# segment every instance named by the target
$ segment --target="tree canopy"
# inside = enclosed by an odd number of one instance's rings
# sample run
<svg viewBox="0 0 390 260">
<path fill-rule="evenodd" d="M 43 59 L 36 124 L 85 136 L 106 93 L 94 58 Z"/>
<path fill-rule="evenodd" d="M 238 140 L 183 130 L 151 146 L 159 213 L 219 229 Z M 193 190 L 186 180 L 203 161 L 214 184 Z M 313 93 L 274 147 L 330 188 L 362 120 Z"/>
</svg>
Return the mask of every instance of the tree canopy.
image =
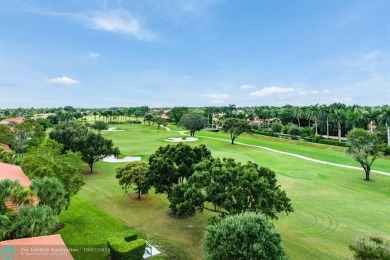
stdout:
<svg viewBox="0 0 390 260">
<path fill-rule="evenodd" d="M 33 191 L 35 191 L 39 199 L 39 205 L 44 205 L 49 206 L 53 210 L 53 214 L 58 215 L 62 212 L 61 211 L 69 205 L 65 188 L 61 181 L 55 177 L 45 177 L 43 178 L 34 178 L 31 183 L 31 187 Z"/>
<path fill-rule="evenodd" d="M 243 259 L 273 259 L 277 260 L 282 259 L 286 259 L 286 254 L 282 244 L 281 237 L 279 233 L 272 224 L 268 221 L 266 217 L 259 214 L 251 213 L 247 213 L 242 215 L 234 215 L 217 221 L 208 225 L 206 233 L 203 239 L 203 252 L 206 260 Z"/>
<path fill-rule="evenodd" d="M 149 165 L 150 169 L 147 175 L 147 180 L 149 185 L 154 187 L 157 193 L 169 193 L 173 185 L 174 184 L 183 183 L 185 179 L 186 179 L 192 175 L 194 171 L 194 166 L 202 160 L 207 158 L 211 158 L 211 151 L 204 145 L 195 146 L 195 147 L 182 143 L 174 145 L 168 145 L 164 147 L 160 147 L 156 152 L 149 157 Z"/>
<path fill-rule="evenodd" d="M 135 184 L 135 189 L 138 194 L 138 199 L 140 199 L 142 194 L 147 193 L 148 189 L 146 183 L 146 175 L 149 171 L 148 163 L 141 161 L 135 161 L 123 166 L 116 169 L 116 176 L 119 180 L 119 183 L 126 193 L 130 187 Z"/>
<path fill-rule="evenodd" d="M 187 107 L 173 107 L 173 108 L 169 110 L 168 115 L 171 118 L 176 122 L 174 123 L 178 123 L 183 115 L 188 114 L 190 111 L 191 110 Z"/>
<path fill-rule="evenodd" d="M 378 236 L 371 236 L 368 240 L 362 237 L 356 239 L 353 244 L 349 245 L 349 249 L 353 252 L 354 259 L 359 260 L 381 260 L 390 259 L 390 241 Z"/>
<path fill-rule="evenodd" d="M 101 130 L 105 130 L 108 129 L 108 123 L 107 123 L 103 121 L 95 121 L 93 125 L 91 126 L 95 129 L 100 132 Z"/>
<path fill-rule="evenodd" d="M 39 146 L 28 151 L 24 159 L 22 167 L 27 176 L 32 179 L 34 178 L 55 177 L 59 179 L 64 186 L 69 196 L 76 194 L 84 183 L 82 172 L 83 170 L 81 156 L 81 154 L 77 152 L 68 151 L 64 154 L 61 152 L 63 147 L 62 145 L 53 140 L 49 139 L 47 141 Z"/>
<path fill-rule="evenodd" d="M 98 161 L 109 155 L 119 155 L 120 152 L 119 149 L 114 147 L 112 140 L 105 139 L 100 133 L 96 133 L 92 131 L 88 130 L 86 126 L 78 122 L 71 121 L 69 122 L 59 123 L 50 133 L 49 137 L 64 145 L 63 150 L 70 150 L 80 152 L 82 156 L 83 161 L 89 165 L 91 174 L 93 171 L 93 165 Z"/>
<path fill-rule="evenodd" d="M 201 130 L 206 127 L 208 123 L 208 119 L 202 115 L 196 114 L 186 114 L 182 116 L 178 124 L 189 130 L 190 130 L 190 136 L 194 136 L 195 132 Z"/>
<path fill-rule="evenodd" d="M 231 144 L 234 144 L 235 139 L 242 133 L 250 131 L 250 127 L 248 123 L 245 120 L 241 119 L 233 118 L 229 118 L 225 120 L 222 127 L 222 130 L 230 134 L 231 140 Z"/>
<path fill-rule="evenodd" d="M 89 165 L 91 174 L 93 171 L 93 165 L 97 162 L 110 155 L 119 155 L 119 151 L 118 148 L 114 147 L 112 140 L 105 139 L 100 133 L 97 134 L 89 130 L 80 144 L 77 151 L 80 151 L 83 161 Z"/>
<path fill-rule="evenodd" d="M 222 160 L 218 158 L 200 162 L 195 168 L 195 173 L 189 178 L 187 183 L 174 185 L 171 197 L 175 194 L 178 196 L 171 198 L 171 205 L 173 209 L 179 208 L 185 206 L 189 211 L 193 211 L 196 207 L 199 211 L 207 210 L 218 213 L 222 216 L 238 214 L 242 214 L 246 212 L 254 212 L 261 213 L 271 218 L 277 218 L 277 213 L 282 212 L 288 213 L 293 211 L 290 201 L 286 194 L 277 183 L 275 172 L 265 167 L 261 167 L 251 162 L 244 164 L 237 162 L 230 158 Z"/>
<path fill-rule="evenodd" d="M 350 131 L 347 135 L 347 140 L 348 148 L 347 153 L 351 155 L 355 160 L 359 162 L 364 170 L 366 175 L 365 180 L 368 181 L 370 180 L 370 173 L 372 164 L 383 149 L 383 144 L 379 137 L 375 134 L 367 132 L 368 131 L 361 129 L 357 128 Z"/>
</svg>

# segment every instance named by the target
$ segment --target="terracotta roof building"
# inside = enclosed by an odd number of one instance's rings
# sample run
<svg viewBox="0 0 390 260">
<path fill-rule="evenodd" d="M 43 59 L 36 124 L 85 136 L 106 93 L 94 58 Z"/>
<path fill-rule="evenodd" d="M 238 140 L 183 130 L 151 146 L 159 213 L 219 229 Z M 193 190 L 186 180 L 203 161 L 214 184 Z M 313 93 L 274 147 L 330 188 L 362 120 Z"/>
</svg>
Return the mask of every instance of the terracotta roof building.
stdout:
<svg viewBox="0 0 390 260">
<path fill-rule="evenodd" d="M 11 123 L 12 122 L 17 123 L 15 124 L 20 124 L 22 123 L 24 118 L 22 117 L 18 117 L 14 118 L 10 118 L 4 119 L 0 121 L 0 124 L 7 125 Z"/>
<path fill-rule="evenodd" d="M 30 179 L 26 176 L 20 166 L 4 163 L 0 162 L 0 180 L 7 179 L 14 181 L 14 180 L 18 180 L 23 187 L 29 187 L 31 183 Z"/>
<path fill-rule="evenodd" d="M 54 259 L 63 260 L 72 260 L 74 259 L 65 244 L 60 235 L 56 234 L 57 235 L 52 235 L 20 239 L 10 240 L 0 242 L 0 259 L 6 259 L 21 260 L 25 259 L 32 260 L 50 260 Z"/>
</svg>

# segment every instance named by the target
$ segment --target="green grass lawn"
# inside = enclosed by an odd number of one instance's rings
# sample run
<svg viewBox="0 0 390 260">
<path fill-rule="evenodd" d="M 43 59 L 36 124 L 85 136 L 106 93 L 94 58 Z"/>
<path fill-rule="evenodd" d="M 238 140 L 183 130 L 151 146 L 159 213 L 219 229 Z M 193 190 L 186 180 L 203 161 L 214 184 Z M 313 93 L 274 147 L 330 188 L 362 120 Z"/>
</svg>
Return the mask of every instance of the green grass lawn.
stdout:
<svg viewBox="0 0 390 260">
<path fill-rule="evenodd" d="M 113 233 L 128 229 L 128 227 L 120 221 L 106 212 L 98 208 L 77 194 L 76 196 L 72 197 L 70 207 L 59 215 L 59 222 L 65 224 L 65 227 L 56 233 L 61 234 L 61 235 L 68 248 L 72 250 L 72 254 L 75 259 L 106 259 L 109 254 L 107 247 L 107 237 Z"/>
<path fill-rule="evenodd" d="M 245 135 L 245 134 L 238 137 L 235 141 L 236 142 L 267 147 L 273 149 L 285 152 L 293 153 L 315 159 L 336 163 L 360 167 L 360 164 L 350 156 L 346 154 L 346 148 L 321 144 L 299 141 L 284 139 L 276 137 L 272 137 L 259 135 Z M 372 169 L 390 172 L 390 160 L 385 158 L 378 158 L 374 163 Z M 207 131 L 202 131 L 195 134 L 198 136 L 221 138 L 226 140 L 230 140 L 230 135 L 223 133 L 215 133 Z"/>
<path fill-rule="evenodd" d="M 110 250 L 107 247 L 107 237 L 111 234 L 133 228 L 126 225 L 121 221 L 84 199 L 78 195 L 72 197 L 70 207 L 59 215 L 59 222 L 65 224 L 64 228 L 55 233 L 60 234 L 65 243 L 70 250 L 72 255 L 76 259 L 107 259 Z M 147 234 L 138 231 L 138 238 L 147 239 Z M 159 256 L 149 258 L 154 260 L 165 259 Z M 154 241 L 153 239 L 149 239 L 154 245 L 158 245 L 158 241 Z"/>
<path fill-rule="evenodd" d="M 279 183 L 291 199 L 295 211 L 288 216 L 282 215 L 274 223 L 282 235 L 283 242 L 291 259 L 346 259 L 351 256 L 347 246 L 356 236 L 376 233 L 385 236 L 390 235 L 390 225 L 388 218 L 390 211 L 388 204 L 390 200 L 390 177 L 376 174 L 372 176 L 374 182 L 368 183 L 363 181 L 363 172 L 305 161 L 286 155 L 273 153 L 262 149 L 237 145 L 231 145 L 227 142 L 200 137 L 193 145 L 205 143 L 215 157 L 231 157 L 243 162 L 250 160 L 276 171 Z M 147 200 L 135 201 L 128 197 L 121 189 L 115 177 L 115 171 L 122 163 L 108 163 L 98 162 L 95 168 L 98 173 L 85 176 L 86 185 L 81 189 L 78 196 L 78 210 L 68 215 L 68 222 L 81 223 L 71 229 L 61 231 L 66 242 L 66 235 L 75 236 L 70 233 L 79 229 L 88 232 L 101 227 L 99 221 L 97 225 L 86 223 L 77 211 L 85 212 L 85 215 L 92 214 L 89 209 L 90 205 L 96 206 L 106 218 L 116 219 L 121 225 L 115 226 L 115 231 L 130 226 L 147 235 L 161 247 L 168 256 L 180 255 L 182 259 L 201 259 L 201 239 L 211 213 L 197 213 L 195 217 L 188 219 L 174 219 L 167 215 L 168 203 L 165 195 L 149 193 Z M 158 131 L 156 126 L 123 124 L 119 126 L 126 132 L 103 132 L 104 136 L 113 140 L 120 149 L 123 155 L 132 155 L 141 156 L 144 160 L 160 146 L 169 144 L 163 140 L 178 134 L 162 130 Z M 327 146 L 300 146 L 277 140 L 239 136 L 237 141 L 254 144 L 301 154 L 313 158 L 354 165 L 352 159 L 342 156 L 343 151 Z M 373 167 L 382 170 L 389 169 L 389 160 L 382 160 L 383 168 Z M 105 236 L 97 231 L 96 241 L 104 241 L 97 238 Z M 225 138 L 222 133 L 214 136 Z M 59 217 L 63 220 L 65 212 Z M 198 136 L 205 135 L 202 131 Z M 72 207 L 77 205 L 72 201 Z"/>
</svg>

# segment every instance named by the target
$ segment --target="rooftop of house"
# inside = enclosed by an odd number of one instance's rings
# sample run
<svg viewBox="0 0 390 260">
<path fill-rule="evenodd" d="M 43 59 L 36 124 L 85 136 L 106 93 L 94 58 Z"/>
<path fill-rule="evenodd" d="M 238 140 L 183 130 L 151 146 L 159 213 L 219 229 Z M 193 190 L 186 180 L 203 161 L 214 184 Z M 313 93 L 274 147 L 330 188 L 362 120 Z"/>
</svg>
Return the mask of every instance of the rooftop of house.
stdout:
<svg viewBox="0 0 390 260">
<path fill-rule="evenodd" d="M 29 187 L 31 183 L 30 179 L 26 176 L 20 166 L 4 163 L 0 162 L 0 180 L 7 179 L 14 180 L 18 180 L 23 187 Z"/>
<path fill-rule="evenodd" d="M 0 148 L 1 148 L 6 152 L 12 152 L 12 150 L 8 145 L 0 143 Z"/>
<path fill-rule="evenodd" d="M 24 118 L 22 117 L 16 117 L 14 118 L 7 118 L 0 121 L 0 124 L 4 124 L 7 125 L 12 122 L 17 123 L 15 124 L 20 124 L 22 123 Z"/>
<path fill-rule="evenodd" d="M 20 259 L 39 260 L 44 259 L 73 260 L 72 256 L 62 239 L 61 235 L 57 234 L 55 235 L 51 235 L 11 240 L 1 241 L 0 246 L 3 250 L 6 255 L 5 256 L 9 256 L 9 259 Z M 4 257 L 4 254 L 0 255 Z"/>
</svg>

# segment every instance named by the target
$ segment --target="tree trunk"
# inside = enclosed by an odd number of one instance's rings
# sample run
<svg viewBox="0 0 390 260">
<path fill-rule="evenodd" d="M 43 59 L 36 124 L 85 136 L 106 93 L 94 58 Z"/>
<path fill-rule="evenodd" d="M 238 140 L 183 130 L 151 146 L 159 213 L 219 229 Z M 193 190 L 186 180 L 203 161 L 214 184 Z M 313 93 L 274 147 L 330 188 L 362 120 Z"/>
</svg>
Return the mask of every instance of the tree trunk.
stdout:
<svg viewBox="0 0 390 260">
<path fill-rule="evenodd" d="M 342 124 L 338 123 L 338 139 L 340 143 L 341 141 L 341 125 Z"/>
<path fill-rule="evenodd" d="M 139 189 L 138 194 L 138 198 L 140 201 L 141 197 L 141 191 Z"/>
<path fill-rule="evenodd" d="M 90 167 L 90 173 L 93 173 L 93 162 L 92 164 L 88 163 Z"/>
<path fill-rule="evenodd" d="M 327 127 L 327 139 L 329 139 L 329 119 L 327 115 L 326 125 L 327 123 L 326 129 Z"/>
<path fill-rule="evenodd" d="M 371 179 L 369 178 L 370 172 L 370 168 L 369 166 L 366 170 L 365 168 L 365 173 L 366 177 L 365 180 L 368 181 Z"/>
<path fill-rule="evenodd" d="M 387 137 L 388 145 L 390 145 L 390 127 L 388 124 L 387 126 Z"/>
<path fill-rule="evenodd" d="M 297 118 L 298 122 L 298 126 L 300 127 L 300 120 L 301 119 Z"/>
<path fill-rule="evenodd" d="M 318 134 L 318 131 L 317 120 L 315 120 L 315 136 L 319 135 Z"/>
</svg>

